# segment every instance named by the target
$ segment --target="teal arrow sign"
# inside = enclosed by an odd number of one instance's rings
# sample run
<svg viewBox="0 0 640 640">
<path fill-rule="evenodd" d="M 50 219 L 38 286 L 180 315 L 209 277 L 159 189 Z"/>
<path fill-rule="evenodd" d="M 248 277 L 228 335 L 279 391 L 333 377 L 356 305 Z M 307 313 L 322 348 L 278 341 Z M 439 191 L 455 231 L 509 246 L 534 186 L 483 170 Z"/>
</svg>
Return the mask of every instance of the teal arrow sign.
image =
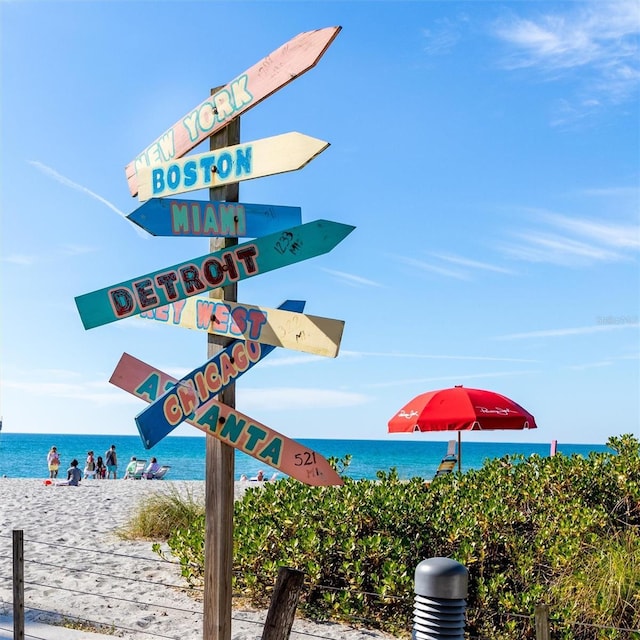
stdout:
<svg viewBox="0 0 640 640">
<path fill-rule="evenodd" d="M 293 226 L 301 224 L 301 208 L 286 206 L 162 198 L 152 198 L 126 217 L 154 236 L 215 237 L 260 237 Z"/>
<path fill-rule="evenodd" d="M 173 302 L 308 259 L 329 252 L 356 228 L 350 225 L 324 220 L 317 220 L 212 253 L 113 285 L 99 290 L 76 297 L 75 301 L 85 329 L 103 325 Z"/>
</svg>

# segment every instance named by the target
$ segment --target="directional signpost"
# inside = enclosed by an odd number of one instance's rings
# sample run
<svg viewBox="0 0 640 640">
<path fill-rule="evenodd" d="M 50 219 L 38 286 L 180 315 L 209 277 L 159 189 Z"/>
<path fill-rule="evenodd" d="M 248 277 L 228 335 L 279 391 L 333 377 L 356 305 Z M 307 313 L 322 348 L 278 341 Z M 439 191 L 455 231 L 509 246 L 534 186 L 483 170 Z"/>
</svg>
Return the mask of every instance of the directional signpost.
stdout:
<svg viewBox="0 0 640 640">
<path fill-rule="evenodd" d="M 210 398 L 196 410 L 193 416 L 187 419 L 189 423 L 207 434 L 306 484 L 314 486 L 329 486 L 342 485 L 343 481 L 324 457 L 320 454 L 224 404 Z M 164 373 L 125 353 L 121 358 L 110 380 L 111 383 L 148 402 L 153 402 L 159 393 L 168 386 L 178 384 L 175 379 Z"/>
<path fill-rule="evenodd" d="M 151 167 L 141 168 L 138 172 L 138 199 L 142 201 L 161 196 L 172 196 L 185 192 L 215 187 L 238 182 L 301 169 L 329 146 L 329 143 L 297 132 L 288 133 L 189 156 L 185 158 Z"/>
<path fill-rule="evenodd" d="M 106 324 L 176 301 L 311 258 L 329 252 L 356 227 L 324 220 L 317 220 L 223 250 L 215 252 L 153 272 L 74 298 L 85 328 L 88 329 Z"/>
<path fill-rule="evenodd" d="M 254 341 L 266 344 L 329 357 L 337 357 L 344 327 L 344 321 L 264 307 L 207 298 L 193 297 L 142 313 L 138 317 L 190 329 L 207 331 L 214 334 Z"/>
<path fill-rule="evenodd" d="M 138 188 L 138 173 L 140 169 L 179 158 L 215 132 L 226 126 L 230 121 L 251 108 L 313 67 L 320 59 L 340 31 L 342 27 L 329 27 L 322 29 L 301 33 L 210 96 L 183 117 L 139 154 L 127 166 L 125 170 L 131 194 L 136 195 Z"/>
<path fill-rule="evenodd" d="M 277 232 L 288 227 L 301 225 L 301 207 L 241 203 L 161 198 L 152 198 L 126 217 L 154 236 L 211 237 L 256 237 Z"/>
<path fill-rule="evenodd" d="M 234 447 L 308 484 L 322 486 L 343 484 L 324 457 L 235 410 L 235 380 L 279 345 L 329 356 L 337 355 L 344 322 L 286 311 L 302 311 L 303 302 L 287 301 L 280 310 L 237 304 L 237 282 L 329 252 L 355 227 L 322 219 L 302 225 L 300 208 L 239 203 L 239 182 L 299 169 L 328 147 L 330 143 L 294 132 L 241 144 L 239 116 L 314 66 L 342 28 L 330 27 L 299 34 L 200 103 L 137 155 L 125 168 L 130 193 L 147 202 L 128 217 L 153 235 L 209 237 L 211 253 L 74 298 L 86 330 L 143 313 L 159 320 L 163 313 L 179 316 L 188 306 L 185 323 L 207 331 L 209 361 L 179 381 L 124 353 L 110 381 L 152 404 L 135 419 L 146 447 L 153 446 L 184 419 L 211 436 L 206 438 L 204 607 L 203 632 L 204 640 L 231 640 L 231 588 L 233 545 L 233 487 Z M 209 187 L 209 202 L 175 199 L 174 195 Z M 198 307 L 194 297 L 214 289 L 222 290 L 222 302 L 211 300 L 209 307 Z M 210 151 L 182 158 L 209 136 Z M 252 237 L 256 240 L 238 244 L 238 237 Z"/>
<path fill-rule="evenodd" d="M 179 425 L 187 416 L 213 396 L 218 396 L 247 371 L 273 351 L 276 347 L 237 339 L 231 341 L 224 349 L 220 350 L 203 365 L 182 378 L 176 385 L 162 390 L 162 394 L 154 394 L 154 401 L 160 395 L 167 403 L 169 419 L 162 418 L 158 421 L 136 417 L 136 423 L 145 448 L 152 448 Z M 300 314 L 304 309 L 305 301 L 287 300 L 278 308 Z M 155 407 L 155 411 L 162 412 L 163 407 Z"/>
</svg>

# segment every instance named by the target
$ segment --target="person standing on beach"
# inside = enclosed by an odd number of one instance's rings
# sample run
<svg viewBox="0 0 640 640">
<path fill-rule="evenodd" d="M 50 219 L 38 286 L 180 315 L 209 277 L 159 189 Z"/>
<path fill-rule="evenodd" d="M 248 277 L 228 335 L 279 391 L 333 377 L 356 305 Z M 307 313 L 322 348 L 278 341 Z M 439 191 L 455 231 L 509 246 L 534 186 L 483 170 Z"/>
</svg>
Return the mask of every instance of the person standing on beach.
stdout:
<svg viewBox="0 0 640 640">
<path fill-rule="evenodd" d="M 90 478 L 95 479 L 96 475 L 96 464 L 93 451 L 88 451 L 84 471 L 84 479 L 88 479 Z"/>
<path fill-rule="evenodd" d="M 97 458 L 96 467 L 96 478 L 99 479 L 105 479 L 106 473 L 106 469 L 102 456 L 98 456 Z"/>
<path fill-rule="evenodd" d="M 57 478 L 60 462 L 60 461 L 56 446 L 52 446 L 47 456 L 47 463 L 49 471 L 50 478 Z"/>
<path fill-rule="evenodd" d="M 107 478 L 108 480 L 113 473 L 113 479 L 117 479 L 117 460 L 116 449 L 115 445 L 111 445 L 110 449 L 105 453 L 105 462 L 107 470 Z"/>
</svg>

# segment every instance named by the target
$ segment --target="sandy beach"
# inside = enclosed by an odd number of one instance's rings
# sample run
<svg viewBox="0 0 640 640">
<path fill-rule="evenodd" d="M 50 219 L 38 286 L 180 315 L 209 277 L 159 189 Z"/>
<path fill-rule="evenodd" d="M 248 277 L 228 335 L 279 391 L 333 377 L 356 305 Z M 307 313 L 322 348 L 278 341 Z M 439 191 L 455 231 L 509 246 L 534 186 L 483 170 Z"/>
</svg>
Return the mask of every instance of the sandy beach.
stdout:
<svg viewBox="0 0 640 640">
<path fill-rule="evenodd" d="M 42 480 L 0 478 L 0 616 L 12 614 L 12 529 L 24 530 L 25 586 L 25 616 L 27 620 L 51 624 L 66 616 L 106 625 L 115 636 L 132 640 L 147 638 L 179 638 L 183 640 L 196 640 L 202 637 L 202 605 L 188 595 L 177 564 L 164 561 L 151 550 L 151 542 L 122 540 L 117 534 L 143 499 L 152 493 L 175 490 L 195 496 L 203 496 L 205 482 L 197 481 L 84 480 L 79 487 L 45 486 Z M 290 638 L 301 640 L 310 637 L 355 640 L 388 640 L 391 636 L 378 632 L 336 624 L 318 624 L 296 619 Z M 266 611 L 233 609 L 231 637 L 235 640 L 251 640 L 261 638 Z M 236 482 L 235 497 L 240 497 L 247 486 L 256 484 Z"/>
</svg>

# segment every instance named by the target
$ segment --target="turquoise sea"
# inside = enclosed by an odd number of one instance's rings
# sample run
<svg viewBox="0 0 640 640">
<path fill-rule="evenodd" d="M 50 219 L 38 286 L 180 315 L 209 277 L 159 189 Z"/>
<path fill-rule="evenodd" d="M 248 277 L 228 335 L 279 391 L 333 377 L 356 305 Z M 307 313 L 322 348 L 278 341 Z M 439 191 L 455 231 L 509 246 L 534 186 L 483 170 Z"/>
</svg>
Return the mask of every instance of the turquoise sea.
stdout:
<svg viewBox="0 0 640 640">
<path fill-rule="evenodd" d="M 66 470 L 72 458 L 77 458 L 82 469 L 88 450 L 93 450 L 96 456 L 103 454 L 114 443 L 119 456 L 119 478 L 123 475 L 126 464 L 132 456 L 149 460 L 151 456 L 157 457 L 159 463 L 171 465 L 166 480 L 204 480 L 205 468 L 205 437 L 167 437 L 150 450 L 145 450 L 139 436 L 23 434 L 0 432 L 0 476 L 19 478 L 48 478 L 46 456 L 51 446 L 56 446 L 61 457 L 61 471 Z M 395 467 L 403 480 L 413 477 L 431 478 L 446 452 L 447 444 L 443 441 L 405 440 L 371 440 L 299 439 L 303 444 L 327 457 L 342 458 L 349 453 L 353 459 L 345 474 L 355 479 L 376 479 L 376 471 Z M 482 443 L 467 441 L 462 436 L 462 470 L 481 468 L 485 460 L 515 454 L 549 456 L 550 444 L 512 443 Z M 269 478 L 275 470 L 236 450 L 235 463 L 235 478 L 239 480 L 241 473 L 251 477 L 261 468 Z M 590 452 L 612 452 L 606 445 L 565 444 L 558 442 L 558 452 L 566 455 L 579 454 L 586 457 Z"/>
</svg>

